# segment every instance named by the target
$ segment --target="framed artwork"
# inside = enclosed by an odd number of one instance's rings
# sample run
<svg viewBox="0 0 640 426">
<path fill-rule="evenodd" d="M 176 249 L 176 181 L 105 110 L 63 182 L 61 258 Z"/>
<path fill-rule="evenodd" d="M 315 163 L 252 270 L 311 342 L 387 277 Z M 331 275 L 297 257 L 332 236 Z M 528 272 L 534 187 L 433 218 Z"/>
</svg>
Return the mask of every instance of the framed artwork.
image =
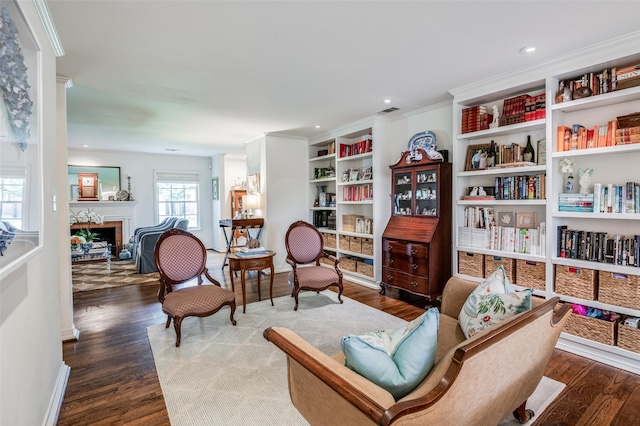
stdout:
<svg viewBox="0 0 640 426">
<path fill-rule="evenodd" d="M 259 174 L 252 174 L 254 175 L 249 175 L 247 181 L 247 193 L 250 194 L 254 194 L 259 193 L 260 185 L 259 178 Z"/>
<path fill-rule="evenodd" d="M 212 180 L 212 199 L 215 200 L 219 200 L 219 178 L 217 177 L 213 177 Z"/>
<path fill-rule="evenodd" d="M 78 173 L 78 194 L 79 192 L 78 201 L 98 201 L 98 173 Z"/>
<path fill-rule="evenodd" d="M 42 89 L 39 60 L 40 54 L 38 46 L 42 44 L 31 31 L 25 19 L 18 1 L 0 0 L 0 25 L 3 29 L 0 39 L 0 51 L 2 51 L 2 65 L 0 69 L 5 78 L 0 79 L 0 119 L 0 168 L 1 195 L 3 202 L 3 214 L 0 223 L 0 281 L 42 250 L 41 226 L 43 215 L 42 187 L 41 132 L 40 93 Z M 13 96 L 5 96 L 9 92 Z"/>
<path fill-rule="evenodd" d="M 486 158 L 488 154 L 491 144 L 479 144 L 475 145 L 470 145 L 467 150 L 467 153 L 465 169 L 467 171 L 477 170 L 481 170 L 486 168 Z"/>
</svg>

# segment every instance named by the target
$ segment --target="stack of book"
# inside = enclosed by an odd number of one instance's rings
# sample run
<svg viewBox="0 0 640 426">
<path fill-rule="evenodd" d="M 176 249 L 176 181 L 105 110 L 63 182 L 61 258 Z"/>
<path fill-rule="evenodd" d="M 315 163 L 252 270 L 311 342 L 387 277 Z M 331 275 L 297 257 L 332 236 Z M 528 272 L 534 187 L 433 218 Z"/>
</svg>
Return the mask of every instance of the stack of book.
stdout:
<svg viewBox="0 0 640 426">
<path fill-rule="evenodd" d="M 499 123 L 501 127 L 503 126 L 525 122 L 526 120 L 526 115 L 525 104 L 529 95 L 525 94 L 509 98 L 504 100 L 502 114 L 499 119 Z"/>
<path fill-rule="evenodd" d="M 594 194 L 580 193 L 558 193 L 558 211 L 563 212 L 593 212 L 594 206 Z"/>
<path fill-rule="evenodd" d="M 237 256 L 244 257 L 253 256 L 264 255 L 268 254 L 267 250 L 260 246 L 261 247 L 253 248 L 243 247 L 239 249 L 236 253 Z"/>
<path fill-rule="evenodd" d="M 487 113 L 487 106 L 475 106 L 473 107 L 462 109 L 461 133 L 466 133 L 489 129 L 488 128 L 493 119 L 493 115 L 488 113 Z"/>
</svg>

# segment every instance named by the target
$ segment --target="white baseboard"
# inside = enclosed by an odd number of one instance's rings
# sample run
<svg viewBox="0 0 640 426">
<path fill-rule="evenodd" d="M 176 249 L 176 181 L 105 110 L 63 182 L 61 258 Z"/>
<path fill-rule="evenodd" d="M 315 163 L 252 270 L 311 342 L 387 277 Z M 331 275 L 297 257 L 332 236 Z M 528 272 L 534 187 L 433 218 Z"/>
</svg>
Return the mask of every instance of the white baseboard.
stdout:
<svg viewBox="0 0 640 426">
<path fill-rule="evenodd" d="M 72 324 L 70 329 L 62 330 L 62 340 L 63 342 L 72 341 L 77 341 L 79 338 L 80 332 L 75 326 L 75 324 Z"/>
<path fill-rule="evenodd" d="M 56 426 L 65 393 L 70 372 L 70 367 L 63 362 L 62 361 L 56 381 L 45 418 L 43 421 L 43 426 Z"/>
<path fill-rule="evenodd" d="M 616 346 L 606 345 L 563 332 L 560 337 L 556 345 L 556 348 L 590 359 L 636 374 L 640 374 L 640 354 L 620 348 Z"/>
</svg>

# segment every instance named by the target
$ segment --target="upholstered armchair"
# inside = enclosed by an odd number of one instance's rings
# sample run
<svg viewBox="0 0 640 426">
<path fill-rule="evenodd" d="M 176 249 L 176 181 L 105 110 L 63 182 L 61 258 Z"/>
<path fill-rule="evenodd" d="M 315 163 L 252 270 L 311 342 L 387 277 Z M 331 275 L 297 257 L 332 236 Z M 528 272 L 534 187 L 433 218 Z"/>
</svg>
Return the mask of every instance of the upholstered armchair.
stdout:
<svg viewBox="0 0 640 426">
<path fill-rule="evenodd" d="M 231 323 L 235 325 L 234 314 L 236 307 L 234 292 L 221 287 L 219 282 L 210 276 L 206 267 L 207 255 L 206 250 L 201 241 L 192 234 L 179 228 L 173 228 L 161 234 L 155 247 L 154 254 L 154 260 L 160 275 L 160 286 L 157 299 L 162 303 L 162 311 L 167 314 L 166 329 L 173 319 L 176 336 L 176 347 L 180 347 L 181 337 L 181 324 L 184 318 L 190 316 L 204 317 L 212 315 L 224 307 L 229 305 Z M 174 286 L 193 280 L 197 277 L 197 285 L 175 289 Z M 203 275 L 210 281 L 213 285 L 203 285 Z"/>
<path fill-rule="evenodd" d="M 154 248 L 160 237 L 165 230 L 176 228 L 176 229 L 187 230 L 189 220 L 181 218 L 171 218 L 176 220 L 167 222 L 171 224 L 169 229 L 154 231 L 145 231 L 140 233 L 136 252 L 135 261 L 138 273 L 143 274 L 150 273 L 158 271 L 154 258 Z"/>
<path fill-rule="evenodd" d="M 131 253 L 133 258 L 135 259 L 138 246 L 141 238 L 144 234 L 148 233 L 159 232 L 163 232 L 167 230 L 172 228 L 178 219 L 177 217 L 168 217 L 156 225 L 136 228 L 132 237 L 130 241 L 131 245 Z"/>
<path fill-rule="evenodd" d="M 408 394 L 398 400 L 388 391 L 347 367 L 342 353 L 331 356 L 323 353 L 291 330 L 281 327 L 267 328 L 263 336 L 282 350 L 287 356 L 289 394 L 294 405 L 311 425 L 495 425 L 512 414 L 524 424 L 535 414 L 526 408 L 526 403 L 542 378 L 561 331 L 571 312 L 568 304 L 560 305 L 558 296 L 547 301 L 535 298 L 533 309 L 516 315 L 492 326 L 467 339 L 458 323 L 458 315 L 470 293 L 477 287 L 476 283 L 452 277 L 445 288 L 440 312 L 435 363 L 424 379 Z"/>
<path fill-rule="evenodd" d="M 322 234 L 312 225 L 303 221 L 297 221 L 290 226 L 286 234 L 285 241 L 287 253 L 286 261 L 293 269 L 288 275 L 289 284 L 293 286 L 292 295 L 295 299 L 294 311 L 298 309 L 298 295 L 301 290 L 321 291 L 333 286 L 338 287 L 338 300 L 342 303 L 341 295 L 343 290 L 342 279 L 342 273 L 339 268 L 339 259 L 324 252 Z M 334 265 L 333 269 L 320 265 L 320 258 L 328 258 Z"/>
</svg>

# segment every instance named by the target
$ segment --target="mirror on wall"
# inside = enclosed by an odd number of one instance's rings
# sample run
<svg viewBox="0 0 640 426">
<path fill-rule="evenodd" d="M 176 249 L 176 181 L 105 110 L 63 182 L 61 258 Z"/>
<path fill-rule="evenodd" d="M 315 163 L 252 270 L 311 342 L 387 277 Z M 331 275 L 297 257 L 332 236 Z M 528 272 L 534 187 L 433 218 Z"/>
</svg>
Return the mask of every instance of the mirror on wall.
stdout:
<svg viewBox="0 0 640 426">
<path fill-rule="evenodd" d="M 97 189 L 98 193 L 97 195 L 100 201 L 114 200 L 118 191 L 120 190 L 120 167 L 96 166 L 90 166 L 68 165 L 68 180 L 69 196 L 71 201 L 78 200 L 79 196 L 78 189 L 78 173 L 98 173 Z"/>
</svg>

